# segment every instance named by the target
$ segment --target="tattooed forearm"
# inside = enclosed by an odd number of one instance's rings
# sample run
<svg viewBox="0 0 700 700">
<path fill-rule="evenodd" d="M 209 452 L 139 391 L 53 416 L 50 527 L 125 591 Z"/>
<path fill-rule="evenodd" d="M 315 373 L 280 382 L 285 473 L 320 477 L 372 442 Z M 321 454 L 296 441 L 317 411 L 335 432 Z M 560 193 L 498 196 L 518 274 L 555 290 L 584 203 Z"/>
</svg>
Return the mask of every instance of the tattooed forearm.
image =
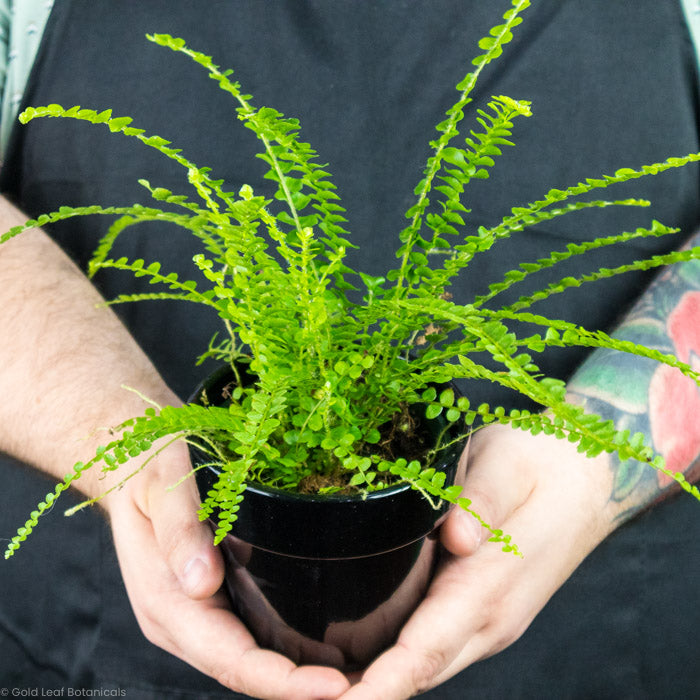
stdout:
<svg viewBox="0 0 700 700">
<path fill-rule="evenodd" d="M 683 472 L 690 482 L 700 476 L 700 387 L 677 369 L 635 356 L 606 350 L 594 352 L 570 380 L 569 389 L 574 399 L 583 403 L 587 409 L 615 422 L 617 429 L 643 433 L 654 450 L 665 458 L 667 467 L 674 472 Z M 672 353 L 695 370 L 700 372 L 700 261 L 696 260 L 667 268 L 650 286 L 614 333 L 616 337 L 648 345 L 666 353 Z M 669 493 L 674 483 L 670 478 L 648 466 L 631 460 L 622 462 L 611 454 L 614 484 L 610 499 L 620 504 L 623 518 L 629 517 L 645 506 Z M 700 231 L 689 242 L 688 247 L 700 246 Z"/>
</svg>

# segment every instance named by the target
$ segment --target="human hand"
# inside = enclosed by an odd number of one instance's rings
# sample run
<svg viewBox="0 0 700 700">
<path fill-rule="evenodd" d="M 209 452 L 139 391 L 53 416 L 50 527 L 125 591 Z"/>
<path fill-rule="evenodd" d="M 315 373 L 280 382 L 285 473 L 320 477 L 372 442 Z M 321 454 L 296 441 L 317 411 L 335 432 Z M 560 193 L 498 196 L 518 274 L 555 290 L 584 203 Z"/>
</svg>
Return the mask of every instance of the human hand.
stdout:
<svg viewBox="0 0 700 700">
<path fill-rule="evenodd" d="M 442 526 L 441 540 L 448 552 L 423 602 L 405 625 L 395 645 L 371 664 L 342 698 L 346 700 L 399 700 L 442 683 L 474 662 L 497 653 L 515 641 L 587 554 L 614 529 L 614 506 L 608 502 L 613 482 L 605 454 L 592 460 L 580 455 L 570 443 L 543 435 L 537 437 L 496 424 L 480 431 L 472 439 L 464 494 L 472 500 L 474 509 L 489 523 L 511 535 L 525 557 L 519 558 L 501 551 L 499 544 L 487 542 L 488 536 L 467 513 L 455 508 Z"/>
<path fill-rule="evenodd" d="M 213 536 L 207 524 L 199 522 L 196 513 L 200 501 L 194 480 L 190 478 L 170 492 L 166 489 L 190 471 L 187 449 L 182 443 L 176 443 L 167 448 L 140 473 L 102 500 L 111 522 L 115 545 L 126 589 L 137 620 L 147 639 L 233 690 L 261 698 L 280 698 L 285 700 L 338 697 L 348 686 L 348 681 L 340 672 L 327 667 L 299 666 L 280 654 L 259 648 L 246 628 L 231 612 L 227 598 L 220 589 L 224 573 L 222 557 L 213 544 Z"/>
</svg>

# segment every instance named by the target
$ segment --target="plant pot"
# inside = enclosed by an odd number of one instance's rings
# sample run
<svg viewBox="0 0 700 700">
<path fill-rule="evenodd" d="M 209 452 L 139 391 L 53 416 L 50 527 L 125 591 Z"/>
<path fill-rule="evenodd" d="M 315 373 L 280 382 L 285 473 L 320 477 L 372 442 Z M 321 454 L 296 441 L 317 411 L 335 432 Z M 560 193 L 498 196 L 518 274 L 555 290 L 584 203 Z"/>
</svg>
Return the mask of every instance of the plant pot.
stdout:
<svg viewBox="0 0 700 700">
<path fill-rule="evenodd" d="M 424 596 L 436 565 L 439 546 L 436 530 L 448 511 L 445 505 L 436 510 L 419 492 L 403 484 L 363 496 L 303 495 L 249 483 L 232 530 L 220 545 L 226 562 L 226 584 L 235 613 L 245 622 L 260 646 L 279 651 L 298 663 L 331 665 L 348 672 L 363 667 L 394 641 L 401 627 Z M 456 445 L 442 452 L 436 468 L 447 472 L 447 485 L 458 479 L 466 461 L 460 458 L 463 445 Z M 193 396 L 200 397 L 205 391 L 209 402 L 216 403 L 232 374 L 223 370 L 214 374 L 200 386 Z M 203 498 L 217 480 L 217 472 L 209 466 L 196 471 L 198 487 Z M 206 458 L 192 446 L 193 463 L 202 465 Z M 431 420 L 435 432 L 443 426 Z"/>
</svg>

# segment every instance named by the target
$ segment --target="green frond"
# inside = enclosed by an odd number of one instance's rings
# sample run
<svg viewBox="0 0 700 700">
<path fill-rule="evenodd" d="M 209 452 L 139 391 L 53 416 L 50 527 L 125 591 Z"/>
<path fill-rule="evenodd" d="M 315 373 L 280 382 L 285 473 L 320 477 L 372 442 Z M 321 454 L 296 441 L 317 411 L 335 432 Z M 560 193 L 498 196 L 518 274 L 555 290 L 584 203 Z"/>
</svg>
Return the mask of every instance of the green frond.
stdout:
<svg viewBox="0 0 700 700">
<path fill-rule="evenodd" d="M 582 407 L 566 401 L 566 385 L 560 380 L 545 377 L 540 379 L 528 378 L 529 395 L 540 404 L 549 408 L 554 417 L 544 413 L 535 414 L 514 409 L 507 413 L 501 406 L 493 410 L 485 403 L 466 417 L 468 421 L 473 421 L 478 415 L 484 424 L 499 422 L 537 435 L 541 433 L 576 443 L 578 451 L 591 458 L 603 453 L 616 453 L 622 461 L 631 459 L 650 466 L 676 481 L 684 490 L 700 501 L 700 490 L 688 482 L 683 474 L 670 471 L 665 465 L 663 458 L 644 442 L 644 437 L 641 433 L 632 440 L 626 432 L 617 430 L 613 421 L 604 419 L 596 414 L 587 412 Z M 471 376 L 509 385 L 503 376 L 479 365 L 467 357 L 460 357 L 460 362 L 468 371 Z"/>
<path fill-rule="evenodd" d="M 621 461 L 633 460 L 651 467 L 664 474 L 679 484 L 681 488 L 700 501 L 700 490 L 690 484 L 681 472 L 673 472 L 666 467 L 663 457 L 654 453 L 653 449 L 645 443 L 645 435 L 638 433 L 630 439 L 628 432 L 616 430 L 613 420 L 604 420 L 595 414 L 584 412 L 582 407 L 564 402 L 551 408 L 556 417 L 551 422 L 551 429 L 561 431 L 568 441 L 577 444 L 577 451 L 589 457 L 594 457 L 604 452 L 617 454 Z"/>
<path fill-rule="evenodd" d="M 471 506 L 471 501 L 464 497 L 460 496 L 461 487 L 444 487 L 444 473 L 436 472 L 434 468 L 422 469 L 420 463 L 416 461 L 408 462 L 404 459 L 400 459 L 393 462 L 383 462 L 377 467 L 380 472 L 387 471 L 410 484 L 412 488 L 422 493 L 429 501 L 433 499 L 442 500 L 459 506 L 475 518 L 481 526 L 488 530 L 491 536 L 488 541 L 503 543 L 503 551 L 512 553 L 517 556 L 522 556 L 516 545 L 512 544 L 512 538 L 500 529 L 495 528 L 485 521 Z"/>
<path fill-rule="evenodd" d="M 517 116 L 530 116 L 529 102 L 517 101 L 501 95 L 487 104 L 490 111 L 478 110 L 478 120 L 484 132 L 471 131 L 471 136 L 466 138 L 466 149 L 448 145 L 452 137 L 457 135 L 456 130 L 448 129 L 449 136 L 431 143 L 435 153 L 429 160 L 422 179 L 414 191 L 419 200 L 405 213 L 410 222 L 400 235 L 402 245 L 396 253 L 401 259 L 401 267 L 396 271 L 390 272 L 390 278 L 396 279 L 395 293 L 399 294 L 405 279 L 409 288 L 415 283 L 431 276 L 423 251 L 451 247 L 443 236 L 458 233 L 456 226 L 465 225 L 461 213 L 469 213 L 461 200 L 464 190 L 471 180 L 488 178 L 488 169 L 494 165 L 493 157 L 501 155 L 501 146 L 513 144 L 507 139 L 511 136 L 512 120 Z M 433 189 L 443 196 L 437 203 L 439 211 L 429 211 L 431 204 L 430 194 Z M 432 231 L 430 238 L 424 238 L 420 233 L 424 224 Z M 435 185 L 437 179 L 441 184 Z"/>
<path fill-rule="evenodd" d="M 4 555 L 5 559 L 9 559 L 19 548 L 22 542 L 26 540 L 38 523 L 38 519 L 52 508 L 56 500 L 62 492 L 68 489 L 72 482 L 79 478 L 81 474 L 92 466 L 98 461 L 98 456 L 86 463 L 77 463 L 74 467 L 72 472 L 65 476 L 62 482 L 57 483 L 53 491 L 47 494 L 43 501 L 38 504 L 35 510 L 31 512 L 29 518 L 22 527 L 18 528 L 16 535 L 12 537 L 5 551 Z"/>
<path fill-rule="evenodd" d="M 547 329 L 544 337 L 538 334 L 525 338 L 519 338 L 519 344 L 535 352 L 542 352 L 547 347 L 572 347 L 605 348 L 654 360 L 677 369 L 700 384 L 700 373 L 674 355 L 662 352 L 647 346 L 611 336 L 600 330 L 591 331 L 568 321 L 550 318 L 528 312 L 518 312 L 506 310 L 490 311 L 485 309 L 483 313 L 493 318 L 543 326 Z"/>
<path fill-rule="evenodd" d="M 502 53 L 503 46 L 512 40 L 512 30 L 523 21 L 519 14 L 530 6 L 530 0 L 513 0 L 512 7 L 503 16 L 505 23 L 492 28 L 488 36 L 481 39 L 478 46 L 486 52 L 471 61 L 477 69 L 467 74 L 456 87 L 460 94 L 453 106 L 447 112 L 447 119 L 435 126 L 440 136 L 432 143 L 433 155 L 428 159 L 423 178 L 415 188 L 416 204 L 405 214 L 411 221 L 408 227 L 400 234 L 404 245 L 398 254 L 402 258 L 400 268 L 393 276 L 395 280 L 395 294 L 400 295 L 409 271 L 417 261 L 411 259 L 421 229 L 423 218 L 430 203 L 429 195 L 435 180 L 443 168 L 447 158 L 456 152 L 447 150 L 452 140 L 459 134 L 458 125 L 464 117 L 464 109 L 472 101 L 470 96 L 483 69 Z M 529 116 L 529 103 L 516 101 L 505 97 L 496 98 L 490 106 L 497 111 L 502 108 L 508 112 L 511 118 L 517 114 Z M 479 166 L 488 162 L 483 160 L 489 158 L 491 154 L 483 152 L 467 170 L 469 178 L 478 177 L 483 169 Z M 448 192 L 449 212 L 456 213 L 460 207 L 453 203 L 458 202 L 460 193 L 458 189 L 455 196 Z M 496 147 L 496 128 L 492 126 L 493 138 L 488 140 L 489 144 Z M 423 245 L 427 249 L 435 246 Z M 488 133 L 490 127 L 484 124 Z M 490 115 L 482 113 L 490 120 Z M 461 166 L 456 172 L 462 172 Z"/>
<path fill-rule="evenodd" d="M 594 208 L 603 208 L 613 206 L 648 207 L 652 203 L 648 200 L 633 198 L 618 200 L 595 200 L 580 202 L 570 202 L 562 206 L 550 209 L 531 211 L 524 207 L 514 207 L 510 216 L 506 217 L 497 225 L 491 228 L 485 227 L 479 238 L 483 239 L 487 238 L 493 241 L 504 238 L 508 238 L 511 234 L 567 214 Z M 482 246 L 476 246 L 482 249 L 487 249 Z M 460 250 L 459 246 L 455 247 Z"/>
<path fill-rule="evenodd" d="M 605 175 L 599 178 L 591 178 L 565 189 L 552 189 L 541 199 L 526 205 L 514 208 L 510 216 L 505 218 L 498 226 L 491 230 L 496 234 L 510 230 L 518 230 L 524 225 L 529 225 L 539 220 L 531 217 L 537 217 L 542 210 L 553 205 L 561 206 L 566 200 L 588 194 L 593 191 L 647 176 L 658 175 L 670 169 L 682 167 L 694 162 L 700 162 L 700 153 L 692 153 L 682 157 L 671 157 L 665 161 L 643 166 L 639 169 L 627 168 L 621 168 L 612 176 Z"/>
<path fill-rule="evenodd" d="M 479 306 L 491 300 L 497 295 L 523 280 L 530 275 L 569 259 L 574 256 L 584 254 L 599 248 L 626 242 L 633 239 L 653 236 L 657 237 L 677 233 L 679 229 L 666 227 L 658 222 L 654 221 L 651 228 L 639 228 L 632 232 L 628 232 L 578 243 L 570 243 L 565 251 L 554 251 L 548 257 L 540 259 L 533 263 L 520 263 L 520 269 L 507 272 L 502 282 L 490 284 L 488 294 L 475 297 L 474 306 Z M 605 206 L 605 202 L 600 205 Z"/>
<path fill-rule="evenodd" d="M 178 301 L 185 301 L 204 304 L 212 307 L 218 309 L 216 305 L 212 303 L 208 303 L 202 300 L 199 296 L 190 294 L 178 294 L 163 292 L 159 293 L 122 294 L 101 304 L 106 307 L 127 303 L 146 301 L 169 300 Z"/>
<path fill-rule="evenodd" d="M 96 215 L 109 216 L 113 215 L 122 216 L 136 216 L 151 215 L 155 217 L 167 214 L 160 210 L 147 208 L 137 204 L 129 207 L 104 207 L 97 205 L 78 207 L 61 206 L 58 211 L 40 215 L 35 219 L 31 219 L 20 225 L 14 226 L 0 236 L 0 244 L 30 229 L 43 227 L 56 222 L 76 217 Z"/>
<path fill-rule="evenodd" d="M 214 544 L 219 544 L 230 531 L 237 517 L 239 505 L 243 498 L 250 461 L 241 459 L 225 461 L 222 466 L 224 470 L 205 501 L 200 505 L 199 516 L 201 521 L 216 514 L 217 522 L 214 539 Z"/>
<path fill-rule="evenodd" d="M 676 251 L 663 255 L 657 255 L 613 268 L 601 268 L 594 272 L 575 277 L 566 277 L 531 295 L 522 297 L 515 303 L 504 309 L 516 311 L 527 308 L 537 301 L 543 300 L 554 294 L 558 294 L 572 287 L 578 287 L 583 283 L 596 281 L 632 271 L 645 271 L 655 268 L 692 260 L 700 259 L 700 246 L 688 250 Z"/>
<path fill-rule="evenodd" d="M 123 427 L 128 430 L 115 445 L 123 447 L 125 443 L 145 437 L 153 440 L 170 435 L 194 436 L 214 432 L 222 433 L 240 430 L 241 426 L 241 418 L 224 407 L 210 406 L 200 406 L 196 404 L 188 404 L 183 406 L 165 406 L 157 413 L 152 409 L 147 409 L 146 414 L 124 423 Z M 108 446 L 108 450 L 116 451 L 114 447 Z"/>
<path fill-rule="evenodd" d="M 128 228 L 144 222 L 158 221 L 170 223 L 185 229 L 191 234 L 202 240 L 208 246 L 221 254 L 222 248 L 215 240 L 213 236 L 209 234 L 205 219 L 198 215 L 193 216 L 177 214 L 156 209 L 151 209 L 135 206 L 129 213 L 122 216 L 112 223 L 106 233 L 100 240 L 88 264 L 88 274 L 91 279 L 100 267 L 104 267 L 104 263 L 111 252 L 118 237 Z"/>
<path fill-rule="evenodd" d="M 187 170 L 189 182 L 193 185 L 200 196 L 215 215 L 219 210 L 219 206 L 210 196 L 212 191 L 227 205 L 230 201 L 230 196 L 222 191 L 220 182 L 211 179 L 208 175 L 208 168 L 200 168 L 183 156 L 180 149 L 172 148 L 171 142 L 157 135 L 146 135 L 143 129 L 131 126 L 132 117 L 112 117 L 112 111 L 108 109 L 101 112 L 76 106 L 67 109 L 58 104 L 52 104 L 47 106 L 28 107 L 19 116 L 20 123 L 25 124 L 36 118 L 70 118 L 98 125 L 105 125 L 112 133 L 119 133 L 135 138 L 174 161 Z"/>
<path fill-rule="evenodd" d="M 506 22 L 502 25 L 495 26 L 489 31 L 489 36 L 482 38 L 479 42 L 479 46 L 485 53 L 472 59 L 472 63 L 477 69 L 475 77 L 467 76 L 463 82 L 471 88 L 475 84 L 479 71 L 502 54 L 503 46 L 512 41 L 512 30 L 522 22 L 522 18 L 517 16 L 531 5 L 530 0 L 512 0 L 512 7 L 502 16 Z"/>
<path fill-rule="evenodd" d="M 320 240 L 328 253 L 352 247 L 345 237 L 348 232 L 342 227 L 344 210 L 339 203 L 339 198 L 324 166 L 316 163 L 317 154 L 308 143 L 301 142 L 298 138 L 300 127 L 298 120 L 286 117 L 278 111 L 268 107 L 254 108 L 251 102 L 251 96 L 243 93 L 239 82 L 230 80 L 231 71 L 222 72 L 209 55 L 188 48 L 184 40 L 165 34 L 148 35 L 148 39 L 155 43 L 185 55 L 206 69 L 210 76 L 222 90 L 230 94 L 239 105 L 237 113 L 244 125 L 252 130 L 264 146 L 264 152 L 258 156 L 271 167 L 266 176 L 278 184 L 277 198 L 287 203 L 288 216 L 278 215 L 279 221 L 290 224 L 299 236 L 305 228 L 318 227 L 325 235 Z M 307 207 L 312 208 L 317 213 L 301 215 Z M 336 271 L 337 281 L 342 283 L 342 274 Z"/>
<path fill-rule="evenodd" d="M 124 422 L 117 430 L 123 431 L 121 436 L 97 450 L 96 455 L 88 463 L 77 463 L 73 469 L 37 507 L 23 527 L 19 528 L 16 535 L 9 544 L 5 553 L 5 558 L 12 556 L 36 525 L 40 516 L 47 512 L 53 505 L 60 494 L 64 491 L 86 470 L 101 465 L 104 471 L 111 471 L 130 460 L 148 452 L 156 441 L 167 436 L 181 437 L 240 429 L 242 422 L 224 408 L 188 405 L 181 407 L 165 406 L 158 414 L 152 409 L 148 409 L 145 415 Z M 99 499 L 93 499 L 75 507 L 74 511 Z M 132 473 L 137 473 L 144 465 Z"/>
<path fill-rule="evenodd" d="M 237 429 L 228 432 L 229 438 L 236 442 L 233 452 L 240 455 L 240 459 L 227 459 L 220 465 L 221 477 L 202 505 L 200 512 L 208 517 L 218 511 L 215 544 L 221 542 L 231 528 L 237 517 L 238 508 L 249 472 L 255 463 L 258 452 L 265 450 L 270 436 L 280 424 L 277 415 L 285 409 L 283 389 L 287 379 L 276 382 L 272 381 L 270 388 L 261 387 L 252 394 L 246 418 Z"/>
<path fill-rule="evenodd" d="M 94 265 L 94 271 L 107 268 L 130 272 L 136 277 L 149 277 L 149 283 L 166 285 L 171 289 L 181 293 L 173 295 L 166 293 L 147 293 L 127 295 L 122 295 L 106 304 L 122 303 L 128 301 L 134 301 L 175 298 L 199 303 L 210 306 L 219 311 L 219 306 L 213 299 L 213 292 L 197 292 L 197 282 L 190 280 L 182 281 L 178 279 L 177 273 L 162 273 L 160 263 L 156 262 L 147 265 L 141 258 L 130 262 L 127 258 L 121 258 L 117 260 L 105 260 Z"/>
<path fill-rule="evenodd" d="M 141 472 L 148 466 L 150 462 L 158 456 L 174 442 L 181 438 L 177 436 L 171 439 L 154 451 L 138 466 L 112 486 L 101 493 L 97 496 L 84 501 L 71 508 L 67 509 L 64 513 L 65 516 L 71 516 L 83 509 L 99 503 L 104 498 L 108 495 L 122 488 L 128 481 Z M 143 443 L 144 449 L 149 449 L 151 442 Z M 100 448 L 97 453 L 106 452 L 106 449 Z M 149 447 L 145 447 L 146 443 Z"/>
<path fill-rule="evenodd" d="M 593 208 L 603 208 L 611 206 L 632 206 L 645 207 L 650 205 L 649 201 L 633 198 L 613 201 L 601 200 L 569 203 L 553 209 L 535 211 L 530 213 L 524 208 L 513 208 L 514 216 L 507 217 L 495 227 L 489 228 L 485 226 L 479 227 L 478 233 L 465 237 L 464 242 L 455 246 L 452 250 L 445 251 L 449 256 L 444 265 L 447 280 L 453 277 L 461 270 L 466 268 L 476 254 L 488 251 L 498 240 L 507 239 L 512 234 L 534 225 L 568 214 Z"/>
</svg>

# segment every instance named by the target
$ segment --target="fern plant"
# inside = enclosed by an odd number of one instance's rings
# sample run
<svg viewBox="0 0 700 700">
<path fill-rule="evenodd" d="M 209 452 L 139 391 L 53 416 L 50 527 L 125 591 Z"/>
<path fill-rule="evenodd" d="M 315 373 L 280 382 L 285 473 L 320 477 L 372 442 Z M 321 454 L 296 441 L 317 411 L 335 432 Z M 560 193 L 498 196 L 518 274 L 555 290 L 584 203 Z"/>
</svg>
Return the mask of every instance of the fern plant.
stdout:
<svg viewBox="0 0 700 700">
<path fill-rule="evenodd" d="M 205 167 L 194 164 L 164 138 L 146 134 L 127 117 L 57 104 L 29 108 L 19 117 L 23 123 L 42 117 L 78 119 L 140 141 L 186 170 L 192 193 L 178 194 L 141 179 L 155 206 L 60 208 L 5 233 L 2 242 L 30 228 L 77 216 L 100 215 L 116 217 L 89 262 L 89 275 L 109 267 L 149 279 L 154 292 L 122 295 L 108 303 L 170 299 L 200 304 L 221 317 L 221 332 L 201 355 L 229 364 L 235 380 L 227 404 L 152 407 L 118 427 L 117 437 L 100 449 L 88 463 L 80 463 L 40 504 L 7 547 L 6 558 L 13 554 L 57 497 L 87 469 L 111 470 L 175 438 L 196 442 L 222 476 L 201 505 L 200 518 L 218 517 L 215 541 L 220 542 L 232 526 L 247 483 L 256 482 L 282 489 L 300 489 L 300 484 L 320 483 L 319 492 L 352 491 L 367 493 L 404 481 L 431 499 L 452 502 L 474 514 L 506 551 L 519 552 L 509 536 L 483 522 L 456 485 L 446 485 L 444 475 L 430 466 L 438 452 L 454 442 L 447 431 L 421 455 L 409 459 L 386 448 L 391 435 L 410 429 L 409 408 L 420 405 L 428 420 L 443 414 L 446 425 L 460 426 L 460 439 L 492 421 L 536 434 L 542 432 L 577 443 L 579 451 L 591 457 L 606 452 L 647 463 L 670 476 L 700 500 L 700 492 L 680 474 L 671 473 L 640 436 L 616 431 L 614 424 L 565 401 L 564 382 L 541 374 L 535 356 L 554 346 L 604 347 L 665 362 L 700 383 L 698 373 L 675 357 L 530 311 L 538 301 L 585 283 L 613 275 L 700 258 L 699 247 L 562 279 L 509 305 L 494 305 L 497 296 L 543 269 L 598 248 L 645 237 L 670 235 L 676 231 L 653 220 L 649 227 L 574 244 L 533 263 L 522 263 L 468 303 L 452 301 L 449 291 L 454 278 L 498 242 L 527 227 L 586 208 L 649 206 L 643 199 L 580 199 L 609 186 L 700 161 L 700 154 L 692 154 L 551 190 L 539 200 L 517 207 L 496 225 L 470 230 L 464 192 L 471 180 L 487 178 L 503 148 L 510 146 L 514 120 L 531 116 L 530 103 L 498 95 L 476 112 L 474 127 L 459 135 L 478 75 L 502 53 L 530 0 L 515 0 L 500 22 L 478 43 L 482 52 L 457 87 L 458 97 L 437 127 L 432 149 L 397 243 L 397 267 L 380 277 L 349 268 L 344 260 L 352 244 L 337 189 L 311 146 L 301 140 L 299 123 L 272 108 L 254 106 L 251 96 L 209 57 L 188 47 L 183 39 L 157 33 L 147 39 L 195 61 L 236 102 L 238 120 L 260 140 L 260 156 L 276 189 L 273 199 L 256 194 L 249 185 L 233 193 Z M 193 259 L 194 279 L 183 279 L 154 261 L 111 257 L 115 241 L 134 226 L 153 219 L 184 228 L 201 242 L 201 251 Z M 549 411 L 542 413 L 472 404 L 444 384 L 462 378 L 483 379 L 518 391 Z M 541 327 L 541 332 L 522 337 L 510 330 L 514 320 Z"/>
</svg>

